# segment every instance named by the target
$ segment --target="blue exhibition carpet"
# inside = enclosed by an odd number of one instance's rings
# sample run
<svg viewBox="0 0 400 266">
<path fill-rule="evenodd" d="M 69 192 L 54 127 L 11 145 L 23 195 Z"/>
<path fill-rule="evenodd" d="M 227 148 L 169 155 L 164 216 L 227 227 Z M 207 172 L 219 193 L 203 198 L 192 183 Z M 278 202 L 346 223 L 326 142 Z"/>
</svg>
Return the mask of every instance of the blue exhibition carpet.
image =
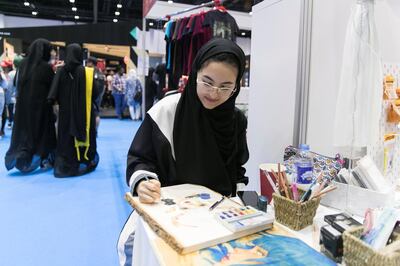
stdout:
<svg viewBox="0 0 400 266">
<path fill-rule="evenodd" d="M 6 129 L 6 137 L 0 140 L 0 265 L 5 266 L 103 266 L 109 266 L 118 265 L 116 246 L 119 233 L 131 209 L 123 197 L 128 188 L 125 183 L 126 155 L 131 142 L 140 124 L 130 120 L 102 119 L 97 142 L 100 161 L 98 168 L 92 173 L 80 177 L 59 179 L 54 177 L 52 171 L 43 172 L 39 171 L 26 175 L 21 175 L 18 171 L 14 170 L 7 172 L 4 166 L 4 155 L 9 145 L 11 130 Z"/>
</svg>

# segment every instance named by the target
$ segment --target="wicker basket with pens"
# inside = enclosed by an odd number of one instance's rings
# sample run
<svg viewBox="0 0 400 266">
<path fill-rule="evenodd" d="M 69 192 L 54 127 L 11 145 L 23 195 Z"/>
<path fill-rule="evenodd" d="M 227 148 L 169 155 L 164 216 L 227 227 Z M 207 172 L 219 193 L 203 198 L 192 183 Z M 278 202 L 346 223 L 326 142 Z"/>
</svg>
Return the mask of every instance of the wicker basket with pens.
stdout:
<svg viewBox="0 0 400 266">
<path fill-rule="evenodd" d="M 320 197 L 316 198 L 303 202 L 297 202 L 293 200 L 286 198 L 275 193 L 273 194 L 275 213 L 275 217 L 276 221 L 294 230 L 300 230 L 310 225 L 312 225 L 315 214 L 320 202 Z"/>
<path fill-rule="evenodd" d="M 337 188 L 329 186 L 329 182 L 322 179 L 322 174 L 317 178 L 308 191 L 297 190 L 297 186 L 293 183 L 290 187 L 285 173 L 278 170 L 278 174 L 271 170 L 271 175 L 277 182 L 277 186 L 273 195 L 275 214 L 276 221 L 294 230 L 300 230 L 312 224 L 315 215 L 320 202 L 321 196 Z M 316 189 L 311 189 L 314 185 Z"/>
<path fill-rule="evenodd" d="M 374 250 L 372 247 L 362 241 L 360 238 L 363 231 L 363 227 L 358 227 L 345 231 L 343 235 L 344 259 L 346 265 L 351 266 L 365 266 L 369 265 L 382 266 L 396 266 L 400 265 L 400 250 L 391 248 L 388 246 L 379 251 Z M 400 247 L 396 242 L 400 241 L 398 237 L 391 245 L 396 245 Z"/>
</svg>

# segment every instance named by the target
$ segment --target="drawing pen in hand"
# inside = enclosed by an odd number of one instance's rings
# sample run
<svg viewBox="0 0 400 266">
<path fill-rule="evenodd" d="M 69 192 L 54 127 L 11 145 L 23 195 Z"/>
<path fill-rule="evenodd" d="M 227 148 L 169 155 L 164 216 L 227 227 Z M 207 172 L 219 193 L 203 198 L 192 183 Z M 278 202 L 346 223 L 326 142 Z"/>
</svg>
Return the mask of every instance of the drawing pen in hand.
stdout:
<svg viewBox="0 0 400 266">
<path fill-rule="evenodd" d="M 211 211 L 215 208 L 221 203 L 222 203 L 225 198 L 225 196 L 221 196 L 223 197 L 218 201 L 213 204 L 212 205 L 209 209 L 209 211 Z"/>
</svg>

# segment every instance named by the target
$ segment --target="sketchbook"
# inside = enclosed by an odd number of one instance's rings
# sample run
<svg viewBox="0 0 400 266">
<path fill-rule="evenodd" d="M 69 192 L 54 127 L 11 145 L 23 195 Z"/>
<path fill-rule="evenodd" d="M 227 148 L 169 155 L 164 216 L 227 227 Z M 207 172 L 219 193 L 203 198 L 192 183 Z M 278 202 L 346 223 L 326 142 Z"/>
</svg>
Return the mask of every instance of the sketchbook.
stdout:
<svg viewBox="0 0 400 266">
<path fill-rule="evenodd" d="M 224 212 L 229 213 L 243 206 L 238 203 L 230 199 L 226 199 L 211 211 L 209 209 L 215 202 L 220 200 L 222 195 L 207 188 L 199 185 L 184 184 L 161 188 L 161 200 L 153 204 L 145 204 L 140 202 L 138 197 L 133 197 L 130 192 L 126 194 L 126 199 L 134 209 L 138 212 L 158 236 L 159 236 L 176 251 L 181 254 L 185 254 L 222 243 L 268 229 L 272 227 L 274 219 L 271 214 L 263 214 L 265 219 L 254 219 L 254 224 L 242 230 L 233 231 L 214 217 L 219 213 Z"/>
</svg>

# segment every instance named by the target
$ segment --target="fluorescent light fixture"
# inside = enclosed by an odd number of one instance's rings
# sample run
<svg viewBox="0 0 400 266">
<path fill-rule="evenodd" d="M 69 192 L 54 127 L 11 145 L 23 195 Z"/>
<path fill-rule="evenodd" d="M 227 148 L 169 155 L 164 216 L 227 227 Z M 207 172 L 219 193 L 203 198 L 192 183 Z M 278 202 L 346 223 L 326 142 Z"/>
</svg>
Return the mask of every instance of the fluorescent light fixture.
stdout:
<svg viewBox="0 0 400 266">
<path fill-rule="evenodd" d="M 173 1 L 172 0 L 168 0 L 168 4 L 173 4 Z"/>
<path fill-rule="evenodd" d="M 115 15 L 118 16 L 120 15 L 120 12 L 119 11 L 115 11 Z"/>
<path fill-rule="evenodd" d="M 114 24 L 115 23 L 118 22 L 118 19 L 114 18 L 116 19 L 113 19 Z"/>
<path fill-rule="evenodd" d="M 75 3 L 75 0 L 69 0 L 70 3 Z"/>
<path fill-rule="evenodd" d="M 153 22 L 149 22 L 149 26 L 153 26 L 155 24 Z"/>
<path fill-rule="evenodd" d="M 37 11 L 32 11 L 32 15 L 36 16 L 38 13 Z"/>
<path fill-rule="evenodd" d="M 242 32 L 241 35 L 244 36 L 247 34 L 244 32 Z"/>
<path fill-rule="evenodd" d="M 249 13 L 249 15 L 252 15 L 253 14 L 251 10 Z"/>
<path fill-rule="evenodd" d="M 25 1 L 24 4 L 24 6 L 29 6 L 31 4 L 29 2 Z"/>
<path fill-rule="evenodd" d="M 117 8 L 122 8 L 122 4 L 117 4 Z"/>
<path fill-rule="evenodd" d="M 72 11 L 77 11 L 77 8 L 76 7 L 72 7 Z"/>
<path fill-rule="evenodd" d="M 79 18 L 80 17 L 76 15 L 76 16 L 73 17 L 78 20 Z"/>
</svg>

